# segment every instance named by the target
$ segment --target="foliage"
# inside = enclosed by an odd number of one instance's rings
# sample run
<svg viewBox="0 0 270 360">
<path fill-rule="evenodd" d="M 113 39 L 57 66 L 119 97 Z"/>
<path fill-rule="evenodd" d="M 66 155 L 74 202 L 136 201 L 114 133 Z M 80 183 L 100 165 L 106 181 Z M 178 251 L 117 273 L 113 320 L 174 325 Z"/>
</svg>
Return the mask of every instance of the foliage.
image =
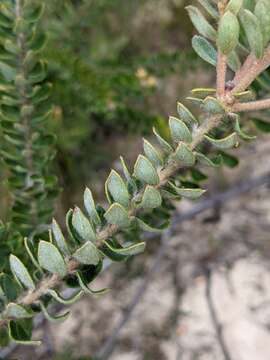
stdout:
<svg viewBox="0 0 270 360">
<path fill-rule="evenodd" d="M 31 238 L 26 238 L 24 244 L 35 271 L 26 266 L 15 254 L 10 255 L 9 261 L 13 277 L 2 273 L 0 280 L 1 315 L 0 324 L 12 340 L 22 344 L 39 344 L 39 340 L 32 340 L 32 320 L 36 313 L 42 311 L 47 319 L 54 321 L 65 320 L 69 312 L 54 316 L 50 314 L 49 304 L 54 301 L 67 305 L 76 301 L 85 293 L 96 295 L 104 294 L 108 289 L 93 290 L 92 283 L 102 270 L 103 261 L 106 257 L 115 262 L 125 261 L 130 257 L 143 252 L 146 244 L 138 241 L 139 235 L 146 231 L 159 233 L 169 225 L 170 212 L 172 208 L 170 200 L 178 200 L 184 198 L 195 200 L 205 193 L 200 184 L 207 176 L 201 171 L 205 166 L 218 167 L 225 163 L 235 165 L 238 160 L 225 151 L 239 146 L 242 141 L 251 141 L 255 137 L 243 131 L 239 113 L 270 108 L 269 99 L 254 101 L 247 100 L 252 96 L 249 87 L 254 81 L 270 64 L 270 51 L 268 47 L 270 36 L 268 25 L 261 16 L 257 17 L 259 5 L 270 11 L 270 4 L 265 0 L 259 0 L 254 8 L 252 2 L 244 3 L 240 0 L 231 0 L 228 4 L 224 1 L 218 3 L 218 8 L 211 2 L 201 2 L 212 18 L 208 21 L 199 9 L 189 6 L 188 11 L 192 21 L 200 34 L 193 38 L 194 50 L 204 59 L 216 67 L 217 83 L 215 89 L 194 89 L 189 99 L 195 107 L 199 105 L 201 116 L 196 116 L 180 102 L 177 107 L 178 117 L 169 117 L 170 140 L 165 139 L 154 129 L 155 145 L 144 139 L 143 144 L 144 153 L 139 155 L 131 172 L 121 157 L 121 174 L 112 169 L 105 183 L 107 206 L 102 206 L 95 203 L 91 190 L 87 188 L 84 193 L 84 212 L 78 206 L 68 211 L 66 218 L 68 236 L 64 235 L 57 222 L 53 220 L 49 235 L 49 241 L 40 240 L 36 250 Z M 58 289 L 63 282 L 68 287 L 77 287 L 77 292 L 69 299 L 63 298 Z M 235 72 L 233 80 L 226 83 L 227 65 Z M 208 156 L 210 146 L 218 150 L 214 159 Z M 259 120 L 253 122 L 262 128 L 267 127 Z M 213 26 L 218 22 L 218 29 Z"/>
</svg>

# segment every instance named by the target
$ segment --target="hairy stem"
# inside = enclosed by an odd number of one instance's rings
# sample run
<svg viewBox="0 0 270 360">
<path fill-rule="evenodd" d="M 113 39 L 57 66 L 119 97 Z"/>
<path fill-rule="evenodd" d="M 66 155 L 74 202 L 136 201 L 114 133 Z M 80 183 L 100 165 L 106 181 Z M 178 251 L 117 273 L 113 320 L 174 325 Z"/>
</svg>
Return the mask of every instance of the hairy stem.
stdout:
<svg viewBox="0 0 270 360">
<path fill-rule="evenodd" d="M 227 67 L 227 56 L 221 53 L 221 51 L 218 51 L 217 68 L 217 77 L 216 81 L 217 93 L 217 97 L 219 98 L 223 98 L 225 94 L 226 75 Z"/>
<path fill-rule="evenodd" d="M 234 104 L 232 110 L 236 112 L 244 112 L 261 110 L 270 108 L 270 99 L 265 99 L 261 100 L 243 103 L 238 103 Z"/>
</svg>

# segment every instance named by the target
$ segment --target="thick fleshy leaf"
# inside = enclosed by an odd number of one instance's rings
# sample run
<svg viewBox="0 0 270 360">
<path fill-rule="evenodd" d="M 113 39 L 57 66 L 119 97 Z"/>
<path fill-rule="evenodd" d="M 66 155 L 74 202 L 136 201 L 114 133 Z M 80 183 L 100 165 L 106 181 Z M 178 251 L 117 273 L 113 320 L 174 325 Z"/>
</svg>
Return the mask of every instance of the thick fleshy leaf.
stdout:
<svg viewBox="0 0 270 360">
<path fill-rule="evenodd" d="M 219 13 L 217 9 L 211 1 L 207 0 L 198 0 L 198 1 L 201 5 L 206 11 L 209 15 L 215 19 L 218 19 L 219 15 Z"/>
<path fill-rule="evenodd" d="M 115 252 L 110 249 L 113 248 L 122 249 L 123 247 L 118 243 L 116 239 L 112 238 L 105 241 L 103 243 L 100 248 L 100 251 L 107 257 L 112 261 L 116 262 L 120 262 L 124 261 L 128 259 L 128 256 L 121 254 Z"/>
<path fill-rule="evenodd" d="M 145 246 L 146 246 L 145 242 L 141 242 L 139 243 L 133 244 L 127 247 L 115 248 L 110 244 L 106 242 L 105 242 L 108 248 L 113 252 L 117 254 L 127 256 L 131 256 L 136 255 L 143 252 L 145 250 Z"/>
<path fill-rule="evenodd" d="M 35 289 L 35 285 L 28 271 L 24 265 L 19 258 L 18 258 L 14 255 L 10 255 L 10 266 L 11 270 L 15 277 L 19 282 L 20 283 L 30 290 L 34 290 Z"/>
<path fill-rule="evenodd" d="M 41 344 L 41 341 L 33 340 L 31 340 L 32 332 L 32 323 L 31 319 L 17 319 L 19 320 L 14 320 L 10 321 L 8 327 L 9 335 L 10 339 L 19 344 L 26 345 L 35 345 L 37 346 Z"/>
<path fill-rule="evenodd" d="M 88 188 L 86 188 L 84 194 L 84 205 L 87 212 L 91 220 L 94 224 L 99 225 L 101 224 L 101 221 L 98 212 L 97 212 L 95 204 L 91 190 Z"/>
<path fill-rule="evenodd" d="M 182 104 L 183 103 L 177 102 L 177 111 L 180 118 L 183 121 L 190 127 L 194 126 L 193 125 L 198 123 L 197 119 L 194 116 L 187 107 Z"/>
<path fill-rule="evenodd" d="M 67 243 L 59 225 L 58 224 L 54 218 L 52 222 L 52 227 L 51 227 L 54 238 L 55 241 L 60 251 L 65 255 L 69 255 L 70 253 Z"/>
<path fill-rule="evenodd" d="M 45 318 L 49 321 L 51 322 L 55 322 L 57 323 L 65 321 L 68 317 L 70 313 L 70 311 L 68 311 L 65 313 L 60 315 L 56 315 L 54 316 L 49 313 L 46 307 L 41 300 L 39 303 Z"/>
<path fill-rule="evenodd" d="M 263 43 L 265 47 L 269 42 L 270 40 L 270 1 L 268 0 L 258 0 L 255 7 L 255 12 L 254 12 L 256 16 L 259 21 L 263 37 Z"/>
<path fill-rule="evenodd" d="M 243 131 L 240 126 L 239 120 L 239 116 L 236 116 L 235 120 L 235 124 L 234 127 L 236 132 L 239 136 L 241 138 L 244 140 L 252 140 L 256 139 L 256 136 L 252 135 L 249 135 L 244 132 Z"/>
<path fill-rule="evenodd" d="M 212 114 L 222 114 L 224 113 L 224 109 L 220 103 L 216 98 L 209 96 L 208 96 L 204 99 L 203 104 L 203 109 L 208 112 Z"/>
<path fill-rule="evenodd" d="M 150 161 L 145 156 L 141 155 L 139 155 L 136 162 L 134 166 L 134 176 L 141 181 L 151 185 L 157 185 L 159 182 L 159 177 L 157 171 Z"/>
<path fill-rule="evenodd" d="M 172 183 L 170 183 L 170 185 L 176 193 L 185 198 L 191 199 L 193 200 L 198 198 L 204 194 L 206 190 L 201 189 L 197 188 L 180 188 L 176 186 Z"/>
<path fill-rule="evenodd" d="M 237 134 L 235 133 L 233 133 L 228 136 L 222 139 L 215 139 L 206 135 L 204 136 L 207 141 L 216 147 L 220 149 L 229 149 L 237 145 L 238 143 L 237 138 Z"/>
<path fill-rule="evenodd" d="M 83 245 L 83 246 L 76 250 L 76 251 L 73 255 L 74 258 L 79 262 L 83 264 L 90 265 L 96 265 L 99 263 L 100 259 L 99 253 L 97 248 L 92 242 L 88 241 Z"/>
<path fill-rule="evenodd" d="M 237 15 L 241 8 L 243 4 L 243 0 L 230 0 L 227 5 L 225 11 L 229 11 L 235 14 L 236 15 Z"/>
<path fill-rule="evenodd" d="M 191 92 L 193 95 L 203 98 L 203 99 L 207 97 L 207 96 L 214 95 L 216 93 L 216 89 L 214 88 L 194 88 L 196 89 L 192 89 Z"/>
<path fill-rule="evenodd" d="M 191 149 L 185 143 L 181 142 L 180 142 L 175 151 L 175 158 L 183 163 L 184 166 L 193 166 L 195 162 L 195 157 Z"/>
<path fill-rule="evenodd" d="M 108 292 L 109 290 L 110 289 L 106 288 L 99 290 L 93 290 L 90 288 L 89 287 L 85 281 L 85 280 L 80 272 L 77 272 L 76 275 L 80 286 L 82 290 L 86 293 L 91 295 L 98 296 L 102 295 Z"/>
<path fill-rule="evenodd" d="M 194 26 L 199 33 L 203 36 L 213 41 L 215 41 L 216 37 L 216 31 L 213 27 L 205 18 L 200 11 L 200 10 L 195 7 L 190 5 L 186 7 L 187 10 L 189 14 L 191 20 Z"/>
<path fill-rule="evenodd" d="M 42 271 L 41 267 L 40 267 L 33 250 L 33 246 L 27 237 L 26 239 L 25 237 L 24 241 L 24 245 L 27 252 L 32 262 L 36 268 L 42 272 Z"/>
<path fill-rule="evenodd" d="M 117 203 L 113 203 L 109 208 L 104 215 L 105 218 L 109 224 L 111 224 L 119 226 L 120 228 L 124 228 L 129 226 L 130 224 L 128 213 L 122 205 Z"/>
<path fill-rule="evenodd" d="M 220 167 L 222 164 L 222 156 L 218 155 L 215 159 L 211 159 L 204 155 L 204 154 L 197 152 L 195 154 L 196 158 L 201 164 L 212 167 Z"/>
<path fill-rule="evenodd" d="M 171 145 L 164 139 L 159 134 L 155 128 L 153 128 L 153 132 L 157 139 L 157 140 L 161 146 L 161 147 L 164 152 L 164 153 L 169 154 L 173 152 L 173 149 Z"/>
<path fill-rule="evenodd" d="M 114 170 L 112 170 L 109 176 L 106 181 L 105 186 L 109 192 L 114 201 L 120 203 L 123 207 L 128 207 L 129 203 L 129 194 L 126 186 L 123 180 L 119 174 Z"/>
<path fill-rule="evenodd" d="M 245 31 L 246 36 L 248 40 L 249 46 L 251 50 L 255 55 L 257 58 L 261 58 L 263 54 L 263 48 L 264 50 L 263 41 L 263 35 L 260 24 L 259 19 L 250 11 L 246 9 L 240 11 L 240 17 L 241 23 Z"/>
<path fill-rule="evenodd" d="M 217 62 L 217 52 L 213 45 L 207 40 L 203 37 L 198 35 L 195 35 L 192 39 L 192 46 L 194 50 L 197 54 L 200 57 L 205 61 L 210 64 L 214 66 L 216 66 Z"/>
<path fill-rule="evenodd" d="M 78 207 L 75 207 L 72 217 L 72 225 L 82 241 L 95 241 L 96 239 L 96 234 L 90 222 Z"/>
<path fill-rule="evenodd" d="M 154 147 L 148 140 L 144 139 L 143 140 L 143 144 L 144 152 L 146 156 L 156 168 L 163 165 L 163 160 L 161 155 L 158 150 L 157 151 Z"/>
<path fill-rule="evenodd" d="M 38 260 L 41 267 L 49 272 L 58 274 L 61 278 L 65 277 L 67 273 L 67 267 L 65 262 L 64 259 L 59 251 L 56 246 L 55 247 L 52 243 L 41 240 L 39 243 L 38 250 Z"/>
<path fill-rule="evenodd" d="M 156 208 L 160 206 L 161 206 L 162 200 L 159 190 L 158 190 L 152 186 L 148 185 L 145 190 L 142 198 L 142 202 L 140 203 L 140 207 L 145 208 Z"/>
<path fill-rule="evenodd" d="M 166 222 L 158 228 L 152 226 L 146 223 L 146 222 L 139 218 L 136 218 L 136 222 L 140 229 L 147 232 L 161 233 L 162 232 L 169 226 L 169 222 Z"/>
<path fill-rule="evenodd" d="M 192 141 L 192 135 L 186 124 L 181 120 L 171 116 L 169 119 L 169 125 L 171 134 L 173 141 L 177 142 L 177 143 L 181 141 L 189 143 Z"/>
<path fill-rule="evenodd" d="M 7 306 L 5 313 L 5 317 L 6 316 L 9 318 L 14 318 L 18 319 L 27 318 L 32 318 L 34 315 L 33 311 L 30 310 L 18 304 L 14 303 L 9 303 Z"/>
<path fill-rule="evenodd" d="M 49 291 L 48 289 L 48 294 L 52 296 L 57 302 L 66 305 L 70 305 L 76 302 L 80 299 L 83 294 L 83 291 L 80 290 L 68 298 L 64 298 L 55 290 L 50 289 Z"/>
<path fill-rule="evenodd" d="M 230 11 L 226 11 L 224 15 L 221 18 L 219 25 L 218 31 L 217 44 L 222 53 L 226 55 L 230 54 L 236 47 L 238 42 L 240 28 L 238 20 L 236 15 Z"/>
</svg>

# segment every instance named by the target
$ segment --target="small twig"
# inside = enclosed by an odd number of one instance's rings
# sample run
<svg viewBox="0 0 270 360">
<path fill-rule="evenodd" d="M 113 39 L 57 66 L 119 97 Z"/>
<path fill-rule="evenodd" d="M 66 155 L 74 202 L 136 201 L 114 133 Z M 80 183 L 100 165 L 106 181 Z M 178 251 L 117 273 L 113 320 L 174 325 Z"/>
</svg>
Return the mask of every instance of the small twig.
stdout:
<svg viewBox="0 0 270 360">
<path fill-rule="evenodd" d="M 221 53 L 221 51 L 218 51 L 217 66 L 217 76 L 216 83 L 217 93 L 217 97 L 222 99 L 225 95 L 226 74 L 227 68 L 227 56 Z"/>
<path fill-rule="evenodd" d="M 216 333 L 217 339 L 223 354 L 225 360 L 232 360 L 223 336 L 223 328 L 220 322 L 219 321 L 215 308 L 214 303 L 212 296 L 211 290 L 212 284 L 212 274 L 210 269 L 206 269 L 205 275 L 206 279 L 206 283 L 205 294 L 209 310 L 211 320 Z"/>
<path fill-rule="evenodd" d="M 255 101 L 244 103 L 237 103 L 233 105 L 232 110 L 232 111 L 239 112 L 258 111 L 258 110 L 269 109 L 270 107 L 270 99 L 264 99 L 262 100 Z"/>
</svg>

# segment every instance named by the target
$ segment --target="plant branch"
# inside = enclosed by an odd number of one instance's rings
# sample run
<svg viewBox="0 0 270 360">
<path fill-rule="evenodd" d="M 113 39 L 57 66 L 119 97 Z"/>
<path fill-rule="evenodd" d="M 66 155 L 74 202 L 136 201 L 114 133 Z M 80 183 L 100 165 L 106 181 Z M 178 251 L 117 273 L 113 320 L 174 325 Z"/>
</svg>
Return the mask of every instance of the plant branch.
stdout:
<svg viewBox="0 0 270 360">
<path fill-rule="evenodd" d="M 235 84 L 235 86 L 231 93 L 233 95 L 234 95 L 247 89 L 252 83 L 256 78 L 259 75 L 265 70 L 267 69 L 270 64 L 270 45 L 265 51 L 263 56 L 261 59 L 257 59 L 252 55 L 249 56 L 237 75 L 236 76 L 234 80 Z"/>
<path fill-rule="evenodd" d="M 227 56 L 223 54 L 222 54 L 220 50 L 218 50 L 217 63 L 217 73 L 216 71 L 217 76 L 216 80 L 217 96 L 219 98 L 223 98 L 225 95 L 226 74 L 227 68 Z"/>
<path fill-rule="evenodd" d="M 255 101 L 243 103 L 237 103 L 233 105 L 232 110 L 236 112 L 244 112 L 261 110 L 270 108 L 270 98 L 268 99 L 266 99 Z"/>
</svg>

